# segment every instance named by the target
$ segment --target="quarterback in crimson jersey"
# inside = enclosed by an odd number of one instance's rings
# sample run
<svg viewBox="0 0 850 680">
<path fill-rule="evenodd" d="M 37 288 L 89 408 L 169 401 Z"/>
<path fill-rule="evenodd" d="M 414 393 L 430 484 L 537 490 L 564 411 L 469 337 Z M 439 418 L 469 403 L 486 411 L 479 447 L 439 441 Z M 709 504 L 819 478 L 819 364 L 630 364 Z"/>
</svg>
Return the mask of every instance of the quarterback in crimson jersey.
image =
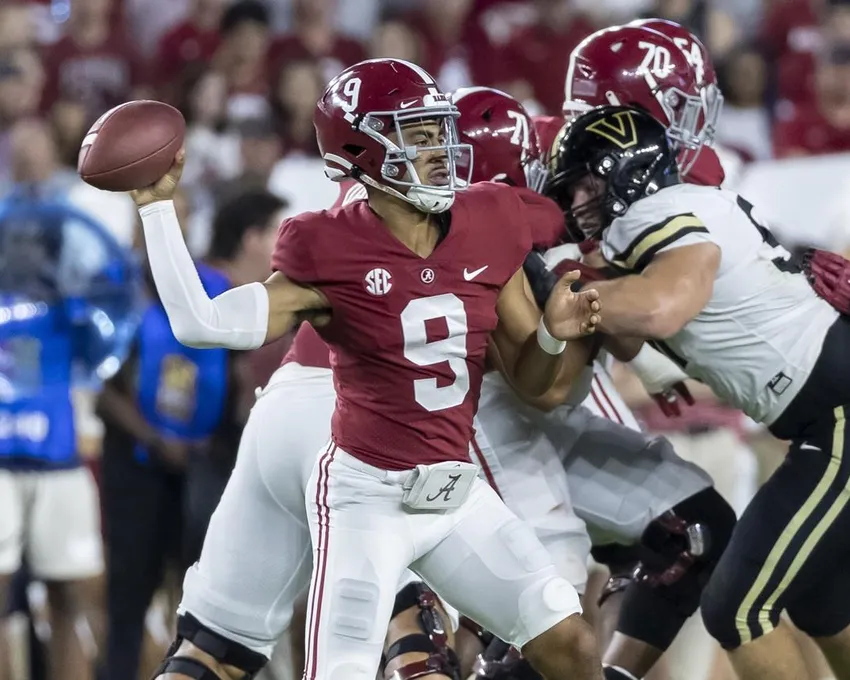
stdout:
<svg viewBox="0 0 850 680">
<path fill-rule="evenodd" d="M 422 257 L 388 233 L 368 201 L 358 201 L 329 212 L 295 217 L 283 225 L 273 258 L 273 267 L 295 281 L 317 286 L 337 313 L 318 333 L 329 342 L 338 398 L 332 426 L 335 444 L 361 460 L 391 471 L 466 457 L 489 336 L 497 325 L 496 300 L 502 288 L 520 268 L 531 245 L 531 234 L 520 230 L 534 223 L 535 216 L 510 188 L 490 182 L 469 186 L 451 210 L 451 227 L 429 257 Z M 533 194 L 548 213 L 549 220 L 560 227 L 562 217 L 549 200 Z M 420 378 L 423 365 L 431 368 L 433 377 Z M 379 450 L 375 445 L 376 436 L 384 443 Z M 387 403 L 386 394 L 399 395 Z M 441 419 L 429 415 L 441 411 Z"/>
<path fill-rule="evenodd" d="M 199 286 L 168 200 L 179 177 L 180 163 L 153 187 L 135 193 L 149 246 L 154 277 L 177 339 L 192 345 L 251 348 L 284 334 L 304 315 L 309 315 L 331 347 L 338 402 L 331 441 L 315 463 L 307 491 L 314 559 L 309 601 L 306 679 L 373 679 L 378 668 L 397 583 L 408 565 L 460 609 L 520 649 L 545 676 L 601 679 L 601 668 L 591 630 L 578 615 L 581 610 L 574 588 L 559 574 L 534 535 L 506 507 L 468 461 L 468 440 L 490 332 L 518 389 L 533 395 L 546 391 L 566 359 L 584 351 L 584 343 L 569 343 L 593 331 L 600 318 L 594 291 L 571 293 L 569 276 L 553 291 L 542 318 L 527 295 L 521 264 L 531 243 L 529 222 L 539 214 L 508 186 L 470 187 L 455 169 L 466 148 L 456 140 L 455 109 L 427 73 L 407 62 L 383 59 L 361 62 L 332 80 L 318 104 L 314 121 L 329 178 L 354 178 L 369 186 L 369 199 L 330 211 L 297 217 L 283 224 L 275 257 L 276 272 L 266 283 L 240 287 L 211 301 Z M 197 643 L 218 631 L 190 612 L 182 616 L 180 636 L 187 639 L 164 664 L 162 672 L 186 673 L 187 664 L 221 673 L 237 658 L 254 666 L 268 648 L 268 635 L 230 640 L 230 647 L 202 650 Z M 520 547 L 536 552 L 542 559 L 507 564 L 503 558 Z M 551 204 L 537 196 L 533 201 L 555 220 Z"/>
</svg>

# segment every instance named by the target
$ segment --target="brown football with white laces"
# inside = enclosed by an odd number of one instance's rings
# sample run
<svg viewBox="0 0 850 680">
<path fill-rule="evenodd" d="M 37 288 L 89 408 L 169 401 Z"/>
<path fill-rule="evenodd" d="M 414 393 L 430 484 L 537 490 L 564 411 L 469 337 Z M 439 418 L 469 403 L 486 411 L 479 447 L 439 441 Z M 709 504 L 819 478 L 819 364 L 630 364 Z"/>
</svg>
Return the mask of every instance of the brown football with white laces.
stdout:
<svg viewBox="0 0 850 680">
<path fill-rule="evenodd" d="M 161 102 L 150 100 L 137 100 L 120 105 L 106 112 L 92 126 L 84 138 L 78 157 L 78 173 L 85 182 L 99 189 L 116 192 L 124 192 L 149 186 L 166 174 L 183 144 L 186 125 L 182 114 L 173 107 Z"/>
</svg>

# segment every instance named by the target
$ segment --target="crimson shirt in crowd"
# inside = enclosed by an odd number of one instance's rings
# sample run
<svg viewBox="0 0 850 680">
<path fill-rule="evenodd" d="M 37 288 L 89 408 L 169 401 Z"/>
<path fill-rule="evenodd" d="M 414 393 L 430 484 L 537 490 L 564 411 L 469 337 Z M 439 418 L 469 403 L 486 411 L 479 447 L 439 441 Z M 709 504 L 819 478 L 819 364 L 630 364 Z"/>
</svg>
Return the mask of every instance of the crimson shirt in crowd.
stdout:
<svg viewBox="0 0 850 680">
<path fill-rule="evenodd" d="M 144 84 L 146 75 L 143 63 L 134 52 L 128 39 L 120 32 L 114 32 L 99 46 L 92 48 L 81 48 L 70 36 L 66 36 L 47 49 L 43 60 L 46 78 L 41 107 L 47 111 L 59 98 L 84 103 L 91 117 L 96 117 L 109 109 L 130 99 L 134 88 Z"/>
<path fill-rule="evenodd" d="M 327 82 L 346 68 L 366 58 L 365 51 L 360 43 L 352 39 L 338 35 L 334 37 L 330 50 L 324 55 L 314 55 L 303 42 L 300 36 L 296 34 L 291 34 L 277 39 L 273 44 L 270 50 L 270 63 L 276 66 L 280 66 L 288 61 L 318 60 L 324 78 Z M 272 72 L 277 72 L 276 67 Z"/>
<path fill-rule="evenodd" d="M 571 52 L 582 40 L 595 30 L 594 25 L 578 15 L 561 31 L 553 31 L 547 26 L 535 24 L 517 32 L 504 48 L 500 62 L 506 66 L 500 82 L 523 80 L 529 83 L 533 90 L 535 100 L 542 106 L 545 112 L 554 115 L 561 113 L 564 96 L 564 86 Z"/>
<path fill-rule="evenodd" d="M 788 105 L 780 109 L 780 113 L 774 125 L 774 154 L 779 158 L 802 154 L 811 155 L 846 152 L 850 150 L 850 128 L 842 129 L 835 126 L 823 115 L 815 104 L 811 103 L 796 106 Z"/>
<path fill-rule="evenodd" d="M 210 62 L 220 43 L 220 37 L 217 30 L 202 31 L 189 21 L 184 21 L 170 29 L 161 39 L 158 48 L 157 58 L 158 70 L 157 77 L 162 81 L 170 80 L 182 72 L 187 65 L 196 62 Z"/>
<path fill-rule="evenodd" d="M 820 21 L 814 0 L 785 0 L 770 3 L 763 24 L 761 40 L 769 56 L 777 61 L 778 97 L 795 102 L 803 102 L 813 95 L 813 80 L 815 65 L 815 56 L 820 48 L 822 41 Z"/>
</svg>

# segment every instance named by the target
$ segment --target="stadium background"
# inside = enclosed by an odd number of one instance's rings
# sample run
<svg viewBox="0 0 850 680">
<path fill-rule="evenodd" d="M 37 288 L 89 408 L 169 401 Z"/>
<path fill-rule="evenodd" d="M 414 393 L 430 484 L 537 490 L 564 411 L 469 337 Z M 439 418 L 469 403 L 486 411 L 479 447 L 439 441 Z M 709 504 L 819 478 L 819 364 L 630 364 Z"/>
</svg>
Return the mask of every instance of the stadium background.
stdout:
<svg viewBox="0 0 850 680">
<path fill-rule="evenodd" d="M 338 189 L 323 177 L 312 128 L 312 109 L 325 83 L 345 66 L 367 57 L 399 57 L 419 63 L 434 75 L 445 91 L 473 84 L 497 86 L 521 99 L 531 113 L 559 114 L 570 49 L 594 29 L 644 16 L 661 16 L 682 23 L 703 39 L 713 56 L 725 99 L 717 138 L 728 184 L 761 208 L 786 246 L 814 245 L 850 252 L 850 152 L 850 102 L 850 2 L 815 0 L 270 0 L 2 0 L 0 7 L 0 204 L 19 186 L 35 186 L 44 196 L 61 197 L 99 221 L 128 249 L 139 246 L 137 215 L 129 197 L 99 192 L 81 183 L 74 171 L 79 144 L 88 126 L 107 108 L 133 98 L 158 98 L 180 107 L 188 122 L 188 158 L 180 200 L 191 250 L 200 259 L 207 253 L 216 211 L 250 192 L 268 191 L 284 202 L 283 215 L 329 206 Z M 623 393 L 650 430 L 673 435 L 678 449 L 712 471 L 720 488 L 739 510 L 780 458 L 784 448 L 756 425 L 715 404 L 708 393 L 680 419 L 666 419 L 626 370 L 619 370 Z M 26 587 L 30 605 L 9 618 L 14 680 L 40 679 L 39 642 L 51 634 L 46 622 L 44 588 L 32 582 Z M 158 594 L 148 615 L 141 677 L 146 677 L 169 641 L 177 576 L 169 577 Z M 97 394 L 80 390 L 76 400 L 80 452 L 96 471 L 100 467 L 103 427 L 93 411 Z M 283 345 L 256 352 L 252 380 L 261 386 L 279 362 Z M 677 666 L 675 656 L 654 680 L 694 677 Z M 731 678 L 721 655 L 717 655 L 711 680 Z M 85 654 L 94 655 L 97 647 L 82 625 L 79 636 Z M 814 657 L 812 678 L 827 678 Z M 686 639 L 678 656 L 688 657 Z"/>
</svg>

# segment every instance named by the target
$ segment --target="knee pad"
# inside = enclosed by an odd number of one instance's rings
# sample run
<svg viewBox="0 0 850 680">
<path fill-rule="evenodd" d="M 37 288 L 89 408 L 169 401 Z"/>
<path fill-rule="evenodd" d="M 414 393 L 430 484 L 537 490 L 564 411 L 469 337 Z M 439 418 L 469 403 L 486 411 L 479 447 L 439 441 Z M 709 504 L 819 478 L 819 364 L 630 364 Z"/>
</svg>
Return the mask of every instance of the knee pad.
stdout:
<svg viewBox="0 0 850 680">
<path fill-rule="evenodd" d="M 423 583 L 410 583 L 397 594 L 392 615 L 393 619 L 402 612 L 414 607 L 419 607 L 418 622 L 423 633 L 402 637 L 390 646 L 385 657 L 385 663 L 405 653 L 418 652 L 429 654 L 428 658 L 406 664 L 393 673 L 387 680 L 414 680 L 429 674 L 440 673 L 454 680 L 460 680 L 460 664 L 455 652 L 448 644 L 446 625 L 437 607 L 438 599 L 435 593 Z"/>
<path fill-rule="evenodd" d="M 218 676 L 200 661 L 186 657 L 174 656 L 183 640 L 187 640 L 222 664 L 233 666 L 240 669 L 246 673 L 244 680 L 251 680 L 267 663 L 266 657 L 207 628 L 191 614 L 185 613 L 178 616 L 177 627 L 177 636 L 168 651 L 165 659 L 154 675 L 154 679 L 167 672 L 184 674 L 196 680 L 218 680 Z"/>
<path fill-rule="evenodd" d="M 699 607 L 703 590 L 729 541 L 736 522 L 735 512 L 715 489 L 708 488 L 687 499 L 651 522 L 645 531 L 641 541 L 641 560 L 632 573 L 620 619 L 619 631 L 648 643 L 663 650 L 668 647 L 684 623 Z"/>
<path fill-rule="evenodd" d="M 193 658 L 183 657 L 168 657 L 156 671 L 153 677 L 155 680 L 166 673 L 179 673 L 195 680 L 220 680 L 219 675 L 205 665 L 200 661 Z"/>
<path fill-rule="evenodd" d="M 473 666 L 473 678 L 484 680 L 542 680 L 542 676 L 538 675 L 516 648 L 501 640 L 494 637 L 485 650 L 477 658 Z"/>
</svg>

